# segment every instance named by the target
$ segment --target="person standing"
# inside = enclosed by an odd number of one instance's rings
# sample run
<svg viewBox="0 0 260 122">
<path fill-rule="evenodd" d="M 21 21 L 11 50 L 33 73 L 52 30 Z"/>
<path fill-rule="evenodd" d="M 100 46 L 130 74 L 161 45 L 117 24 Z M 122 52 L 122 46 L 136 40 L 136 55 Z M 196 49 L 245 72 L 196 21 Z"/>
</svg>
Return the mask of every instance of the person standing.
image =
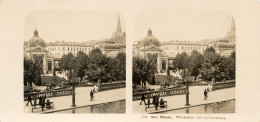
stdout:
<svg viewBox="0 0 260 122">
<path fill-rule="evenodd" d="M 208 93 L 206 89 L 204 91 L 204 100 L 208 99 L 207 98 L 207 95 Z"/>
<path fill-rule="evenodd" d="M 149 108 L 150 102 L 150 97 L 151 96 L 147 95 L 147 102 Z"/>
<path fill-rule="evenodd" d="M 155 104 L 155 108 L 157 111 L 159 104 L 159 98 L 157 96 L 155 99 L 155 103 L 154 106 Z"/>
<path fill-rule="evenodd" d="M 42 103 L 42 95 L 39 95 L 39 105 L 43 104 Z"/>
<path fill-rule="evenodd" d="M 91 96 L 90 101 L 92 101 L 94 97 L 94 94 L 92 90 L 90 92 L 90 98 Z"/>
<path fill-rule="evenodd" d="M 144 93 L 143 92 L 141 99 L 140 106 L 142 103 L 143 101 L 145 105 L 146 104 L 145 99 Z"/>
<path fill-rule="evenodd" d="M 27 104 L 25 105 L 28 106 L 29 101 L 32 107 L 32 100 L 30 92 L 29 92 L 27 100 L 28 100 Z"/>
<path fill-rule="evenodd" d="M 37 101 L 36 94 L 34 97 L 34 108 L 36 108 Z"/>
<path fill-rule="evenodd" d="M 42 111 L 44 111 L 45 103 L 45 97 L 43 96 L 41 104 Z"/>
</svg>

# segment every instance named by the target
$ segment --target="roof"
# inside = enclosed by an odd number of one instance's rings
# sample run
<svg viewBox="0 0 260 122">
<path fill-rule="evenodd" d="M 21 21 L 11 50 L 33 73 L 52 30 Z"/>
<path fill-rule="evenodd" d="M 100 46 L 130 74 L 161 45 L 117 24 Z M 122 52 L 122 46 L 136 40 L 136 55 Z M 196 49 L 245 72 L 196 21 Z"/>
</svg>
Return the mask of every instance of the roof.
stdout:
<svg viewBox="0 0 260 122">
<path fill-rule="evenodd" d="M 221 51 L 220 55 L 223 56 L 227 57 L 231 55 L 234 51 L 235 50 L 226 50 L 222 52 Z"/>
</svg>

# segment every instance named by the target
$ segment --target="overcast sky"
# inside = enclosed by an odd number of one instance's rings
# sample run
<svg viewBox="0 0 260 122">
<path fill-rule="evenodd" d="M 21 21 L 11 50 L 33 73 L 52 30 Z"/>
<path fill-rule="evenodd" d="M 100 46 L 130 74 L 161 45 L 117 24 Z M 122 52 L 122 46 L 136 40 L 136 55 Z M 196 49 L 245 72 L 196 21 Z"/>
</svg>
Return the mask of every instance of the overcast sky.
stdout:
<svg viewBox="0 0 260 122">
<path fill-rule="evenodd" d="M 42 10 L 40 11 L 35 11 L 28 15 L 25 21 L 24 41 L 28 41 L 33 35 L 34 29 L 37 28 L 40 37 L 44 39 L 47 42 L 59 40 L 58 41 L 64 40 L 62 41 L 83 41 L 96 40 L 100 40 L 111 37 L 112 33 L 116 31 L 118 16 L 120 13 L 118 11 L 104 10 Z M 122 16 L 120 15 L 121 25 L 122 31 L 125 31 L 125 24 Z"/>
<path fill-rule="evenodd" d="M 150 10 L 142 13 L 136 18 L 134 25 L 134 41 L 141 40 L 147 35 L 147 29 L 151 28 L 154 36 L 158 38 L 160 41 L 179 40 L 196 41 L 206 39 L 214 39 L 224 37 L 227 31 L 230 29 L 231 25 L 232 15 L 224 11 L 214 11 L 196 10 L 192 11 L 176 10 L 166 10 L 162 11 L 154 10 Z"/>
</svg>

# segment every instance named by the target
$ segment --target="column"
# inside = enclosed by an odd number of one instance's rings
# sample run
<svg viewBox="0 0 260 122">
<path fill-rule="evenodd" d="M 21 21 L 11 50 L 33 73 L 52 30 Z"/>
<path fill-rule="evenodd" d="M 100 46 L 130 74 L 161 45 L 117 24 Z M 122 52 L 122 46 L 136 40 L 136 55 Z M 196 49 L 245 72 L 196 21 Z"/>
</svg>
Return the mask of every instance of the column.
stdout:
<svg viewBox="0 0 260 122">
<path fill-rule="evenodd" d="M 157 61 L 157 67 L 158 73 L 162 73 L 160 72 L 162 69 L 161 64 L 162 66 L 161 60 L 161 56 L 160 52 L 158 52 Z"/>
</svg>

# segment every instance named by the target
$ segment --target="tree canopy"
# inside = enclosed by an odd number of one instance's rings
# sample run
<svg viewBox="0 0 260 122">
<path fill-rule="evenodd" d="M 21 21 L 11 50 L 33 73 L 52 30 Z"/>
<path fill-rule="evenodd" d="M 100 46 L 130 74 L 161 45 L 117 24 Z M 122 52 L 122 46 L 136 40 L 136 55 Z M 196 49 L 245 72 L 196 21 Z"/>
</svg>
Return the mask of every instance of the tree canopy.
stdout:
<svg viewBox="0 0 260 122">
<path fill-rule="evenodd" d="M 133 80 L 134 84 L 140 84 L 141 81 L 147 81 L 152 84 L 156 83 L 155 82 L 155 80 L 153 80 L 153 77 L 156 71 L 156 65 L 154 65 L 154 63 L 145 59 L 146 58 L 138 57 L 134 57 L 133 60 Z"/>
<path fill-rule="evenodd" d="M 61 59 L 60 62 L 60 66 L 62 70 L 73 71 L 77 77 L 81 79 L 81 81 L 82 81 L 84 77 L 88 79 L 88 81 L 93 82 L 98 82 L 103 83 L 101 82 L 116 81 L 125 80 L 126 76 L 125 75 L 125 65 L 126 57 L 125 53 L 118 53 L 116 57 L 108 57 L 102 53 L 100 49 L 96 48 L 95 48 L 88 55 L 81 51 L 77 52 L 77 56 L 73 56 L 70 52 L 68 55 L 64 55 Z M 67 73 L 68 75 L 72 73 Z"/>
<path fill-rule="evenodd" d="M 41 77 L 40 79 L 42 72 L 43 74 L 43 66 L 41 60 L 34 60 L 34 61 L 26 57 L 24 57 L 24 86 L 30 85 L 31 87 L 32 83 L 38 84 L 36 85 L 41 85 Z"/>
</svg>

